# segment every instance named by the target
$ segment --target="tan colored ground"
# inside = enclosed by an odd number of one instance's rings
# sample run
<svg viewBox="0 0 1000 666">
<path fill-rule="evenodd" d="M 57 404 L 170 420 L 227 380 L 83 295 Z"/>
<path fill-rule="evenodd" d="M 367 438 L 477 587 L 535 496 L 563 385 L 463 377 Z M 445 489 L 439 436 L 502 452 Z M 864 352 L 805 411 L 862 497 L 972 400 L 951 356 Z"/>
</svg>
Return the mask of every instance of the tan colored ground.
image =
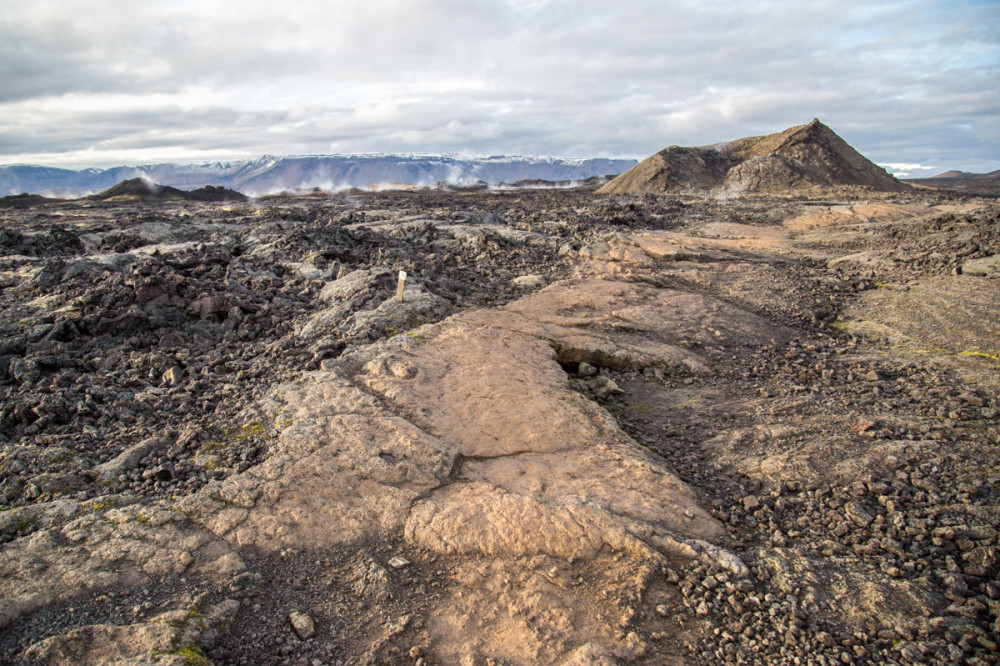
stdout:
<svg viewBox="0 0 1000 666">
<path fill-rule="evenodd" d="M 787 335 L 756 316 L 704 295 L 597 279 L 558 284 L 502 309 L 469 312 L 397 337 L 282 389 L 276 397 L 274 421 L 281 425 L 280 441 L 271 460 L 170 506 L 133 507 L 102 519 L 91 515 L 72 522 L 56 532 L 82 544 L 40 548 L 44 534 L 9 547 L 2 585 L 7 598 L 38 599 L 74 593 L 81 585 L 98 587 L 173 571 L 231 574 L 244 568 L 233 548 L 275 553 L 287 548 L 319 550 L 365 540 L 375 533 L 403 533 L 402 548 L 463 557 L 443 603 L 433 609 L 428 622 L 431 643 L 445 661 L 493 653 L 521 663 L 557 663 L 582 644 L 592 643 L 621 656 L 642 653 L 641 640 L 595 619 L 609 590 L 622 596 L 613 612 L 633 614 L 651 576 L 669 561 L 701 556 L 745 573 L 739 561 L 707 545 L 724 533 L 684 484 L 622 432 L 606 412 L 570 388 L 558 360 L 624 368 L 679 366 L 698 372 L 712 372 L 704 358 L 680 345 L 682 339 L 713 347 L 728 336 L 748 336 L 760 343 Z M 583 587 L 558 583 L 559 576 L 575 577 L 582 566 L 596 576 Z M 45 574 L 22 578 L 29 570 Z"/>
</svg>

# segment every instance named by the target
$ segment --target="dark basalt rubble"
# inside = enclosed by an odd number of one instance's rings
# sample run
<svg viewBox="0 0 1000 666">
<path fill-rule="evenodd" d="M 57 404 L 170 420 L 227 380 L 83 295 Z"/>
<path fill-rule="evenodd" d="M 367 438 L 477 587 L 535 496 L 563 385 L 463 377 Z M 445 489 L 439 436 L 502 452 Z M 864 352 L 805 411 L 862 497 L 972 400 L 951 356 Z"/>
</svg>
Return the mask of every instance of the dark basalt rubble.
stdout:
<svg viewBox="0 0 1000 666">
<path fill-rule="evenodd" d="M 193 490 L 208 480 L 245 469 L 265 455 L 269 433 L 258 427 L 241 428 L 247 417 L 237 416 L 272 386 L 344 350 L 423 323 L 418 319 L 389 325 L 375 318 L 349 330 L 337 328 L 354 314 L 372 309 L 395 292 L 396 279 L 387 272 L 358 283 L 323 329 L 297 333 L 295 323 L 322 309 L 321 286 L 354 270 L 381 267 L 406 271 L 440 299 L 434 319 L 460 309 L 502 303 L 524 292 L 509 281 L 529 269 L 549 281 L 566 273 L 568 262 L 552 237 L 520 243 L 496 231 L 511 224 L 507 198 L 468 202 L 445 195 L 427 212 L 423 200 L 401 195 L 373 196 L 368 204 L 354 198 L 263 208 L 203 209 L 169 204 L 95 209 L 93 217 L 69 226 L 53 213 L 7 220 L 0 232 L 4 320 L 0 325 L 0 437 L 16 446 L 17 456 L 9 456 L 0 488 L 0 504 L 13 508 L 70 493 L 81 499 L 112 491 L 145 495 Z M 95 485 L 87 472 L 139 441 L 156 437 L 172 440 L 105 484 Z M 208 470 L 190 462 L 207 444 L 217 459 Z M 428 213 L 433 217 L 399 225 L 379 223 L 409 213 Z M 461 241 L 437 228 L 436 222 L 462 226 Z M 570 243 L 582 232 L 567 223 L 558 243 Z M 3 539 L 25 532 L 6 525 Z M 236 439 L 241 446 L 221 446 Z"/>
<path fill-rule="evenodd" d="M 260 403 L 270 389 L 343 354 L 468 309 L 498 306 L 576 273 L 587 248 L 648 229 L 713 239 L 706 224 L 736 224 L 764 231 L 827 202 L 596 195 L 585 190 L 361 192 L 220 206 L 177 200 L 74 202 L 4 213 L 0 229 L 0 541 L 28 539 L 45 527 L 23 512 L 59 499 L 132 501 L 177 498 L 266 460 L 276 434 Z M 568 380 L 603 405 L 638 443 L 667 461 L 727 528 L 727 544 L 752 570 L 746 579 L 698 561 L 651 584 L 665 602 L 638 601 L 639 612 L 625 622 L 651 646 L 627 662 L 655 664 L 669 656 L 693 663 L 997 663 L 1000 628 L 1000 435 L 994 349 L 959 359 L 907 351 L 876 337 L 854 335 L 841 324 L 847 309 L 873 292 L 959 274 L 974 261 L 990 260 L 1000 248 L 1000 220 L 995 206 L 968 212 L 934 212 L 938 199 L 913 196 L 903 203 L 928 207 L 920 221 L 870 222 L 846 236 L 798 237 L 832 256 L 871 254 L 879 261 L 836 261 L 820 254 L 766 254 L 749 247 L 721 256 L 683 257 L 665 269 L 625 271 L 623 279 L 708 293 L 795 331 L 791 343 L 708 351 L 725 371 L 701 376 L 675 368 L 615 369 L 567 365 Z M 30 613 L 0 633 L 0 662 L 28 663 L 23 650 L 45 637 L 83 625 L 145 617 L 154 609 L 199 607 L 235 596 L 243 609 L 192 654 L 222 664 L 437 663 L 420 622 L 391 628 L 383 610 L 417 616 L 431 604 L 448 562 L 425 558 L 398 572 L 382 568 L 395 546 L 379 542 L 308 559 L 245 554 L 251 569 L 222 587 L 193 591 L 176 577 L 145 589 L 123 589 Z M 747 472 L 756 459 L 793 457 L 830 442 L 864 454 L 872 443 L 899 442 L 880 473 L 845 479 L 823 462 L 791 479 Z M 842 609 L 827 582 L 849 585 L 868 576 L 923 589 L 921 622 L 876 597 L 871 609 Z M 320 628 L 321 640 L 305 640 L 275 608 L 306 608 L 317 600 L 315 570 L 323 570 L 324 599 L 338 609 L 339 624 Z M 409 310 L 387 312 L 399 269 L 408 272 Z M 386 639 L 358 653 L 365 626 L 381 626 Z M 789 428 L 754 434 L 764 422 Z M 724 280 L 698 268 L 707 262 Z"/>
</svg>

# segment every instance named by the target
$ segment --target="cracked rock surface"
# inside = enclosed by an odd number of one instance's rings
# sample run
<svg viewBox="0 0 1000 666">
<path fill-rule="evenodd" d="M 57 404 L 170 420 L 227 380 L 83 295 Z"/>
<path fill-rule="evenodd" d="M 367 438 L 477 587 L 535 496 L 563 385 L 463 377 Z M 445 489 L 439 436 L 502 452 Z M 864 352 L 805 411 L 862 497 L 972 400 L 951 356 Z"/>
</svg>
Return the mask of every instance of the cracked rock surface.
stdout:
<svg viewBox="0 0 1000 666">
<path fill-rule="evenodd" d="M 988 267 L 998 245 L 995 203 L 926 199 L 837 202 L 610 197 L 575 191 L 350 193 L 333 199 L 271 199 L 228 207 L 184 202 L 144 206 L 66 202 L 7 214 L 0 231 L 0 283 L 5 315 L 0 325 L 0 536 L 0 661 L 7 663 L 430 664 L 805 663 L 996 663 L 998 621 L 998 354 L 1000 286 Z M 408 272 L 403 301 L 395 300 L 397 271 Z"/>
</svg>

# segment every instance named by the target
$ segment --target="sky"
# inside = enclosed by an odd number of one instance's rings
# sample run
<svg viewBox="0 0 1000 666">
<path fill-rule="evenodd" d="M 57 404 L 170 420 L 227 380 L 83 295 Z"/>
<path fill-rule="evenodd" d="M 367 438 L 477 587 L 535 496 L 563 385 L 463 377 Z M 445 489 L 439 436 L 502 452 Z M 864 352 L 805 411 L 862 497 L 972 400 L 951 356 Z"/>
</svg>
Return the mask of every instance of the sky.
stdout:
<svg viewBox="0 0 1000 666">
<path fill-rule="evenodd" d="M 207 162 L 273 155 L 391 153 L 643 158 L 669 145 L 701 145 L 774 132 L 818 118 L 866 156 L 899 175 L 928 176 L 949 169 L 983 172 L 1000 169 L 1000 1 L 768 0 L 498 0 L 234 1 L 200 0 L 10 0 L 0 15 L 0 164 L 25 163 L 74 168 L 167 162 Z"/>
</svg>

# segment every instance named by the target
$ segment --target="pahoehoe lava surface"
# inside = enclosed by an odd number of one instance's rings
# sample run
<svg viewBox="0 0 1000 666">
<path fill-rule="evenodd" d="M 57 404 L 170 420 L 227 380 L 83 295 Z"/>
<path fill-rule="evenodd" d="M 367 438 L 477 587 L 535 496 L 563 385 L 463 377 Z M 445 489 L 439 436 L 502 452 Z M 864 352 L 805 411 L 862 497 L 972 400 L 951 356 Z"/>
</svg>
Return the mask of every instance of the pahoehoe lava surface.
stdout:
<svg viewBox="0 0 1000 666">
<path fill-rule="evenodd" d="M 999 209 L 995 202 L 951 193 L 904 191 L 833 200 L 596 194 L 588 189 L 365 193 L 249 201 L 190 201 L 139 182 L 107 197 L 4 210 L 0 232 L 0 663 L 435 664 L 996 663 L 1000 622 L 1000 420 Z M 790 135 L 742 146 L 749 151 L 796 143 Z M 407 271 L 402 301 L 395 298 L 399 270 Z"/>
</svg>

